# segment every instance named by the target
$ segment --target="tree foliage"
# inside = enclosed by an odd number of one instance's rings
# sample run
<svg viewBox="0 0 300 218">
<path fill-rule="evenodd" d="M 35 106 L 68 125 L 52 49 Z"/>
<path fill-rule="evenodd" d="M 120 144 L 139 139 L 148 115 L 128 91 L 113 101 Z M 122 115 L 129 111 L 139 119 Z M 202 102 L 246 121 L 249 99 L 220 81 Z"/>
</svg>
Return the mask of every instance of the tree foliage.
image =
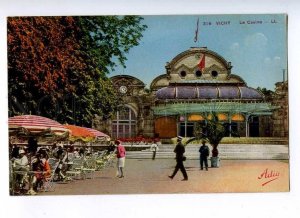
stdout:
<svg viewBox="0 0 300 218">
<path fill-rule="evenodd" d="M 269 90 L 265 88 L 258 87 L 257 90 L 261 92 L 264 96 L 266 101 L 269 102 L 271 102 L 273 98 L 274 92 L 271 90 Z"/>
<path fill-rule="evenodd" d="M 64 123 L 91 126 L 91 122 L 95 114 L 107 119 L 116 109 L 119 101 L 111 82 L 107 77 L 108 72 L 118 64 L 114 60 L 118 60 L 125 68 L 126 55 L 132 47 L 138 45 L 146 26 L 141 24 L 142 18 L 137 16 L 92 16 L 88 17 L 14 17 L 8 18 L 8 68 L 9 112 L 10 116 L 29 113 L 36 114 L 52 118 Z"/>
<path fill-rule="evenodd" d="M 213 111 L 211 119 L 208 119 L 207 122 L 205 129 L 205 137 L 209 142 L 212 146 L 218 146 L 218 145 L 222 139 L 223 138 L 225 137 L 226 131 L 225 127 L 223 125 L 219 120 L 217 114 L 214 112 Z"/>
<path fill-rule="evenodd" d="M 195 129 L 194 132 L 195 137 L 187 141 L 187 144 L 195 140 L 205 140 L 209 142 L 212 146 L 213 147 L 212 154 L 213 157 L 217 157 L 219 152 L 217 148 L 222 139 L 226 136 L 226 129 L 222 123 L 223 122 L 220 122 L 216 112 L 212 112 L 210 117 L 205 119 L 205 124 L 200 123 L 196 123 Z"/>
</svg>

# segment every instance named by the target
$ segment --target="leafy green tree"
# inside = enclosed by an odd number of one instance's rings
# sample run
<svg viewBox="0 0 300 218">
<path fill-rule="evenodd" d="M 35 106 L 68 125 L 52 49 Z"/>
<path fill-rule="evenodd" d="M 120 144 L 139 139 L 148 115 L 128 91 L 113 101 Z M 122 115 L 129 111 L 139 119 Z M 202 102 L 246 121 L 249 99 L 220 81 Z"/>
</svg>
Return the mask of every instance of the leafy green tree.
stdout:
<svg viewBox="0 0 300 218">
<path fill-rule="evenodd" d="M 142 37 L 142 33 L 147 27 L 146 25 L 142 25 L 141 22 L 144 18 L 137 16 L 84 16 L 82 17 L 75 17 L 77 23 L 80 29 L 78 38 L 80 39 L 81 50 L 88 58 L 90 68 L 97 69 L 102 73 L 108 73 L 110 68 L 113 69 L 118 63 L 113 62 L 111 58 L 115 57 L 123 67 L 125 67 L 126 55 L 132 47 L 137 46 Z"/>
<path fill-rule="evenodd" d="M 216 113 L 214 112 L 213 111 L 211 119 L 208 119 L 207 121 L 205 133 L 206 133 L 204 137 L 212 146 L 213 147 L 212 154 L 213 157 L 218 157 L 219 151 L 218 153 L 218 148 L 217 148 L 222 139 L 224 138 L 226 134 L 226 130 L 222 123 L 220 122 Z"/>
<path fill-rule="evenodd" d="M 90 16 L 88 17 L 14 17 L 8 18 L 8 68 L 9 112 L 10 116 L 29 113 L 36 114 L 56 119 L 60 122 L 79 125 L 91 126 L 92 119 L 96 115 L 108 118 L 116 110 L 119 100 L 111 83 L 107 76 L 110 68 L 114 68 L 118 64 L 113 60 L 118 60 L 125 68 L 126 55 L 132 47 L 138 45 L 146 26 L 141 24 L 142 18 L 137 16 Z"/>
<path fill-rule="evenodd" d="M 219 151 L 218 153 L 218 148 L 217 148 L 222 139 L 226 136 L 226 130 L 224 126 L 219 120 L 216 112 L 212 112 L 211 117 L 207 118 L 206 118 L 204 126 L 202 123 L 197 123 L 196 126 L 194 133 L 195 137 L 187 141 L 187 144 L 195 140 L 205 140 L 209 142 L 213 148 L 212 153 L 212 157 L 218 157 Z"/>
<path fill-rule="evenodd" d="M 268 102 L 272 102 L 273 97 L 274 93 L 272 90 L 269 90 L 265 88 L 258 87 L 257 90 L 261 92 L 264 96 L 266 101 Z"/>
</svg>

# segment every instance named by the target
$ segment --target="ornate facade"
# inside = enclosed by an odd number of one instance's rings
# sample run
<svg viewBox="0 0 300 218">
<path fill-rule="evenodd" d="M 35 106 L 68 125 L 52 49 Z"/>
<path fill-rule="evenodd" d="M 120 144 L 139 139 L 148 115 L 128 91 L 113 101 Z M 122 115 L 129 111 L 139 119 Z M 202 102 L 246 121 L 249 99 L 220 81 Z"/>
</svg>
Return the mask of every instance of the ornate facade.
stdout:
<svg viewBox="0 0 300 218">
<path fill-rule="evenodd" d="M 114 117 L 104 125 L 110 135 L 114 138 L 128 138 L 140 135 L 147 137 L 171 138 L 180 135 L 187 137 L 193 136 L 194 132 L 195 123 L 201 123 L 205 126 L 205 119 L 209 119 L 212 112 L 217 113 L 218 118 L 223 122 L 228 131 L 228 136 L 236 135 L 245 137 L 270 136 L 286 136 L 286 130 L 276 130 L 280 127 L 282 118 L 275 113 L 281 113 L 278 109 L 278 104 L 283 103 L 275 100 L 272 106 L 270 102 L 266 102 L 263 94 L 254 88 L 248 87 L 245 81 L 239 76 L 231 73 L 232 69 L 231 62 L 227 62 L 223 57 L 205 47 L 200 48 L 192 48 L 179 54 L 166 64 L 166 73 L 155 78 L 150 85 L 150 90 L 145 89 L 145 84 L 140 80 L 134 77 L 126 75 L 115 76 L 111 78 L 118 92 L 122 97 L 124 103 L 120 109 Z M 283 128 L 288 128 L 285 123 Z M 276 92 L 280 92 L 278 86 Z"/>
<path fill-rule="evenodd" d="M 272 130 L 272 134 L 273 136 L 284 137 L 288 137 L 288 127 L 289 123 L 288 102 L 288 83 L 289 82 L 285 81 L 283 82 L 279 82 L 275 84 L 276 86 L 275 91 L 272 102 L 272 105 L 276 106 L 277 109 L 273 111 L 272 118 L 272 124 L 273 129 Z"/>
</svg>

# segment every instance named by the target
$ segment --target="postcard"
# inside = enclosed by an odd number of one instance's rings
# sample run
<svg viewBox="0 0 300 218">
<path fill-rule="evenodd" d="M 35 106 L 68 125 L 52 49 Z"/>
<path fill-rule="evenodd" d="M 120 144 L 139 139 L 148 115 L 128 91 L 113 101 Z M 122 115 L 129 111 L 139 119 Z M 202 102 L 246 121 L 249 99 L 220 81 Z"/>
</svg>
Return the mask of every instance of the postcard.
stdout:
<svg viewBox="0 0 300 218">
<path fill-rule="evenodd" d="M 9 192 L 11 196 L 35 195 L 40 196 L 142 194 L 175 194 L 290 192 L 289 153 L 289 125 L 287 35 L 287 14 L 234 14 L 200 15 L 49 16 L 8 16 L 7 21 L 9 168 Z"/>
</svg>

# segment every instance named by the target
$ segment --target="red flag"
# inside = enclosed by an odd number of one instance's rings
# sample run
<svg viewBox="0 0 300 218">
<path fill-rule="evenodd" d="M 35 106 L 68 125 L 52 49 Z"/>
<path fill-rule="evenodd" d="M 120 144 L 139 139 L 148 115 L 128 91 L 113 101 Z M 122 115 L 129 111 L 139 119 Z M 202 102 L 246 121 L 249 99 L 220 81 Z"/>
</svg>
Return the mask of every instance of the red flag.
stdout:
<svg viewBox="0 0 300 218">
<path fill-rule="evenodd" d="M 194 42 L 197 42 L 198 41 L 198 37 L 199 23 L 199 17 L 197 20 L 197 24 L 195 32 Z"/>
<path fill-rule="evenodd" d="M 205 54 L 203 54 L 199 62 L 198 66 L 201 71 L 205 68 Z"/>
</svg>

